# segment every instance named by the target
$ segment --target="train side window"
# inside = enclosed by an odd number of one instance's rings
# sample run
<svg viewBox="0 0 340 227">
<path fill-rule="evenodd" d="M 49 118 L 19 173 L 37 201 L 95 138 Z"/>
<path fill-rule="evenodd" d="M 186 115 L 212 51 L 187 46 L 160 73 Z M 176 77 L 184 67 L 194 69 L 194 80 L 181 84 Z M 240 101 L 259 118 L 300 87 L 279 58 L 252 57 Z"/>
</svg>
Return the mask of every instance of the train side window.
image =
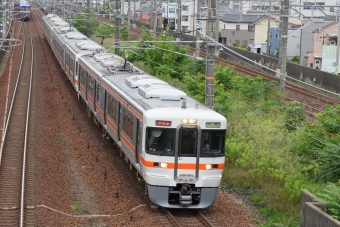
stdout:
<svg viewBox="0 0 340 227">
<path fill-rule="evenodd" d="M 100 89 L 99 83 L 97 83 L 96 90 L 96 102 L 99 103 Z"/>
<path fill-rule="evenodd" d="M 126 110 L 124 110 L 123 119 L 123 126 L 122 128 L 126 135 L 132 140 L 133 140 L 133 133 L 134 119 L 132 115 Z"/>
<path fill-rule="evenodd" d="M 87 89 L 89 94 L 93 97 L 94 95 L 94 88 L 95 80 L 91 77 L 89 77 L 88 89 L 87 87 Z"/>
<path fill-rule="evenodd" d="M 117 103 L 109 94 L 108 97 L 108 114 L 111 119 L 116 122 L 117 120 Z"/>
<path fill-rule="evenodd" d="M 74 75 L 75 73 L 76 76 L 80 76 L 78 75 L 79 71 L 78 73 L 79 69 L 79 63 L 75 61 Z"/>
<path fill-rule="evenodd" d="M 80 67 L 80 81 L 82 85 L 85 85 L 86 83 L 86 72 L 83 67 Z"/>
<path fill-rule="evenodd" d="M 75 64 L 75 61 L 72 57 L 71 59 L 71 63 L 70 68 L 73 73 L 75 73 L 74 67 L 75 68 L 74 66 Z"/>
</svg>

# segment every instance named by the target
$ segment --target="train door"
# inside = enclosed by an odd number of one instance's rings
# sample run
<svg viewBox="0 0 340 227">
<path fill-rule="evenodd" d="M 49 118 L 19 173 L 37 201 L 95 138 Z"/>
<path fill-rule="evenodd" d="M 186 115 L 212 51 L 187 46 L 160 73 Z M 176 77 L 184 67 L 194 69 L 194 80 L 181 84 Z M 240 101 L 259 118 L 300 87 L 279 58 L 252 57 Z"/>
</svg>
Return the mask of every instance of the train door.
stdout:
<svg viewBox="0 0 340 227">
<path fill-rule="evenodd" d="M 100 108 L 102 108 L 104 116 L 103 114 L 103 119 L 104 117 L 103 121 L 103 124 L 106 125 L 107 123 L 106 117 L 107 115 L 107 93 L 106 89 L 103 88 L 101 91 L 102 91 L 100 102 Z"/>
<path fill-rule="evenodd" d="M 89 77 L 90 77 L 88 73 L 87 72 L 86 70 L 85 72 L 85 87 L 84 85 L 85 93 L 84 91 L 85 95 L 85 101 L 89 100 L 88 99 L 87 95 L 88 91 Z"/>
<path fill-rule="evenodd" d="M 100 88 L 99 83 L 96 79 L 95 81 L 95 85 L 94 100 L 95 100 L 94 103 L 94 110 L 97 111 L 98 111 L 99 106 L 100 94 Z"/>
<path fill-rule="evenodd" d="M 176 188 L 177 188 L 175 193 L 178 196 L 175 200 L 182 204 L 196 204 L 199 200 L 199 194 L 193 192 L 194 188 L 199 176 L 200 156 L 200 149 L 201 131 L 199 126 L 180 126 L 176 131 L 176 143 L 175 156 L 174 175 L 174 179 L 177 183 Z"/>
<path fill-rule="evenodd" d="M 78 65 L 76 61 L 76 59 L 72 59 L 73 61 L 72 60 L 73 70 L 73 84 L 76 91 L 77 91 L 77 86 L 76 79 L 78 68 L 77 70 L 77 65 Z"/>
<path fill-rule="evenodd" d="M 78 97 L 79 100 L 79 91 L 80 87 L 79 89 L 80 80 L 79 77 L 80 79 L 80 68 L 79 63 L 77 58 L 76 56 L 75 65 L 75 87 Z"/>
<path fill-rule="evenodd" d="M 134 160 L 135 163 L 137 155 L 136 157 L 137 149 L 136 151 L 137 143 L 137 134 L 136 130 L 138 123 L 136 116 L 125 106 L 121 105 L 119 129 L 119 139 L 121 142 L 123 149 L 127 152 L 125 152 L 129 157 L 130 160 Z"/>
<path fill-rule="evenodd" d="M 175 162 L 174 171 L 174 175 L 175 181 L 179 182 L 187 182 L 194 183 L 197 181 L 199 172 L 199 166 L 200 148 L 199 146 L 201 138 L 201 129 L 197 126 L 182 126 L 176 130 L 176 137 L 179 139 L 176 139 Z"/>
<path fill-rule="evenodd" d="M 142 143 L 143 134 L 142 136 L 143 128 L 143 122 L 138 119 L 137 120 L 137 130 L 136 134 L 137 132 L 136 138 L 137 136 L 136 149 L 136 163 L 139 163 L 139 155 L 141 151 Z"/>
</svg>

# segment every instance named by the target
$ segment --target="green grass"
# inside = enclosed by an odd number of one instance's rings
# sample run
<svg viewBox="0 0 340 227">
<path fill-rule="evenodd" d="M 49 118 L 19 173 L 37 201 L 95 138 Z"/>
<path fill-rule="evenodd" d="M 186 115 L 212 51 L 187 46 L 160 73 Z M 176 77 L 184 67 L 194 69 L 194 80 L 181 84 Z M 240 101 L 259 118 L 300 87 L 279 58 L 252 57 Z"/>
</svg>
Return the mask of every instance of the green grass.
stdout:
<svg viewBox="0 0 340 227">
<path fill-rule="evenodd" d="M 73 212 L 77 212 L 81 210 L 81 205 L 79 200 L 77 200 L 74 204 L 70 205 L 71 208 Z"/>
</svg>

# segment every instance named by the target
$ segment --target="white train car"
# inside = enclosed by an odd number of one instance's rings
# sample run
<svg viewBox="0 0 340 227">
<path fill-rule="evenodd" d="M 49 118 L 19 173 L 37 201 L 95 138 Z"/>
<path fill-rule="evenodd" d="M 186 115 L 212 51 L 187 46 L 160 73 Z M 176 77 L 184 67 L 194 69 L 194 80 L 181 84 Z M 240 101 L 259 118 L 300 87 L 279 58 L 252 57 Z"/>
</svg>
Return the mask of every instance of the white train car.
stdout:
<svg viewBox="0 0 340 227">
<path fill-rule="evenodd" d="M 77 36 L 75 31 L 69 31 L 59 32 L 51 22 L 51 15 L 43 16 L 45 36 L 64 71 L 74 86 L 79 98 L 86 104 L 88 112 L 101 126 L 104 132 L 118 144 L 125 156 L 143 178 L 150 200 L 157 205 L 169 208 L 182 208 L 195 209 L 208 207 L 213 204 L 216 199 L 224 167 L 225 155 L 225 138 L 227 121 L 225 117 L 201 104 L 189 97 L 183 92 L 171 86 L 165 82 L 153 76 L 145 74 L 139 69 L 119 56 L 109 53 L 89 40 L 80 41 L 70 38 Z"/>
</svg>

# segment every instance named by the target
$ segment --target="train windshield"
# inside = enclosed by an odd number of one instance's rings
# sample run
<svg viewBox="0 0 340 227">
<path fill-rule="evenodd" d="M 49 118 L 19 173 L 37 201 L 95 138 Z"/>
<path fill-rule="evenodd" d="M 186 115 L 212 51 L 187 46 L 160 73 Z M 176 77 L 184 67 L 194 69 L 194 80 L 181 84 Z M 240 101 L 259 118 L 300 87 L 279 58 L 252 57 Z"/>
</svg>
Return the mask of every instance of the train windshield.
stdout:
<svg viewBox="0 0 340 227">
<path fill-rule="evenodd" d="M 202 130 L 201 145 L 201 157 L 211 157 L 224 156 L 225 138 L 225 130 Z"/>
<path fill-rule="evenodd" d="M 146 152 L 150 154 L 156 155 L 173 156 L 174 156 L 175 133 L 175 129 L 163 128 L 153 128 L 149 127 L 146 131 Z"/>
<path fill-rule="evenodd" d="M 198 132 L 197 128 L 181 128 L 179 131 L 179 156 L 182 156 L 193 157 L 197 155 L 196 148 L 197 138 Z"/>
</svg>

